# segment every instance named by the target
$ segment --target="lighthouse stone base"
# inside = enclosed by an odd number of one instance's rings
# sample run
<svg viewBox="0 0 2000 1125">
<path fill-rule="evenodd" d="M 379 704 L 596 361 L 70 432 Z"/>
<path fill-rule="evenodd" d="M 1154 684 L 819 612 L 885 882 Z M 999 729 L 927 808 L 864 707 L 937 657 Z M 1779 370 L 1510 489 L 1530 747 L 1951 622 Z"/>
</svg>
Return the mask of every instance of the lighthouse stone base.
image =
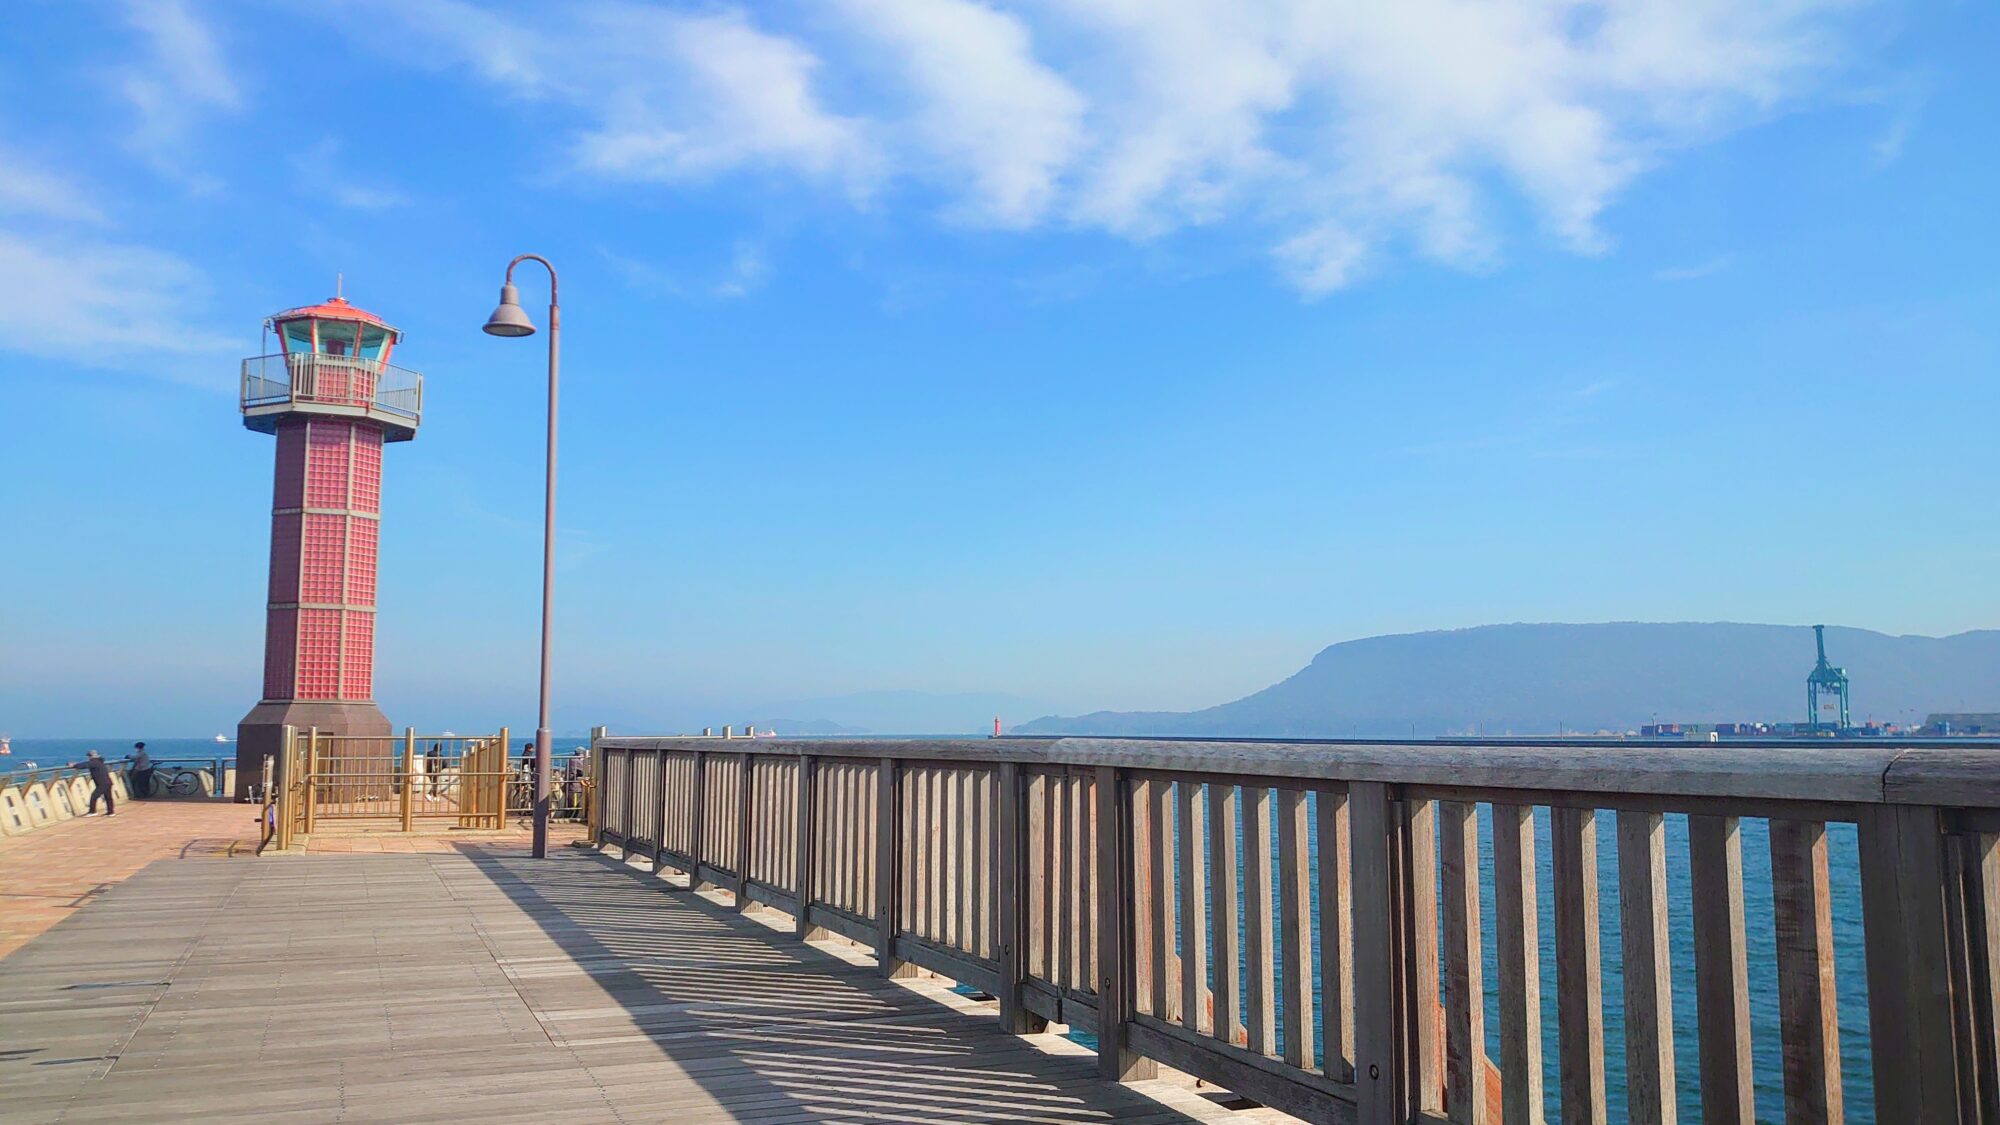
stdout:
<svg viewBox="0 0 2000 1125">
<path fill-rule="evenodd" d="M 260 783 L 264 759 L 275 758 L 284 747 L 284 727 L 291 726 L 301 733 L 316 727 L 321 733 L 387 737 L 393 733 L 389 721 L 372 701 L 305 701 L 267 700 L 254 706 L 238 725 L 235 800 L 247 800 L 251 787 Z"/>
</svg>

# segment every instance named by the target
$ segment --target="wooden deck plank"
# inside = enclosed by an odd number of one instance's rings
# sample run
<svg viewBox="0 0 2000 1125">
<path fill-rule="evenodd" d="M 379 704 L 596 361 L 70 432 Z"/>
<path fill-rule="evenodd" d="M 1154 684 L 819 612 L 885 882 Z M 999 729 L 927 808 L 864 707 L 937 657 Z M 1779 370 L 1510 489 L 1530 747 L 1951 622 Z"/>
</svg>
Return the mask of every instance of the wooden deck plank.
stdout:
<svg viewBox="0 0 2000 1125">
<path fill-rule="evenodd" d="M 642 857 L 634 866 L 577 849 L 543 862 L 468 846 L 462 854 L 299 857 L 259 862 L 170 860 L 146 868 L 0 963 L 0 1120 L 111 1121 L 178 1119 L 402 1121 L 463 1120 L 888 1121 L 1187 1122 L 1233 1116 L 1205 1098 L 1165 1082 L 1105 1083 L 1090 1052 L 1061 1038 L 1003 1034 L 990 1002 L 975 1002 L 933 979 L 887 980 L 861 947 L 797 942 L 774 911 L 738 916 L 722 892 L 669 893 Z"/>
</svg>

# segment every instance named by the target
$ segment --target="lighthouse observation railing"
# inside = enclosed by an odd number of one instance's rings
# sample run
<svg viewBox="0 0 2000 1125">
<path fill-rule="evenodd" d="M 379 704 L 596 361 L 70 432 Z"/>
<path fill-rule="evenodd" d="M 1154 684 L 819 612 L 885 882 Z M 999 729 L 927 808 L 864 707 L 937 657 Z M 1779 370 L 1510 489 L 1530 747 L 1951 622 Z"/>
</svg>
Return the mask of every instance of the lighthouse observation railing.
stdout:
<svg viewBox="0 0 2000 1125">
<path fill-rule="evenodd" d="M 847 741 L 607 737 L 593 739 L 596 840 L 735 895 L 792 912 L 801 935 L 830 932 L 872 946 L 888 975 L 917 965 L 994 995 L 1005 1027 L 1023 1033 L 1049 1020 L 1096 1033 L 1103 1073 L 1138 1078 L 1157 1061 L 1314 1121 L 1603 1122 L 1618 1102 L 1627 1121 L 1843 1121 L 1845 1109 L 1881 1122 L 2000 1122 L 2000 749 L 1921 743 L 1578 744 L 1286 743 L 1120 740 Z"/>
<path fill-rule="evenodd" d="M 358 357 L 313 353 L 289 353 L 248 358 L 243 361 L 241 403 L 244 410 L 293 402 L 370 408 L 413 421 L 421 419 L 423 377 L 417 372 Z"/>
</svg>

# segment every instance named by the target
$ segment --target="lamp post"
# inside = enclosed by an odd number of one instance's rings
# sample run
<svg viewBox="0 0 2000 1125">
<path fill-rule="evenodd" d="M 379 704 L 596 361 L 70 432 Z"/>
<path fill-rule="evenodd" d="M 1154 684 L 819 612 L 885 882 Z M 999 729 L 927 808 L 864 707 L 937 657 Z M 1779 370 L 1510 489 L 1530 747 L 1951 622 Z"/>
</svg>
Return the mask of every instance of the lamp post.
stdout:
<svg viewBox="0 0 2000 1125">
<path fill-rule="evenodd" d="M 551 280 L 549 315 L 548 383 L 543 570 L 538 723 L 535 737 L 536 759 L 533 787 L 533 857 L 546 858 L 552 770 L 552 742 L 549 724 L 553 566 L 555 521 L 559 344 L 560 325 L 557 274 L 551 262 L 538 255 L 528 254 L 515 257 L 507 266 L 499 303 L 482 330 L 499 337 L 526 337 L 537 330 L 520 304 L 512 278 L 515 267 L 525 260 L 537 261 L 548 270 Z"/>
</svg>

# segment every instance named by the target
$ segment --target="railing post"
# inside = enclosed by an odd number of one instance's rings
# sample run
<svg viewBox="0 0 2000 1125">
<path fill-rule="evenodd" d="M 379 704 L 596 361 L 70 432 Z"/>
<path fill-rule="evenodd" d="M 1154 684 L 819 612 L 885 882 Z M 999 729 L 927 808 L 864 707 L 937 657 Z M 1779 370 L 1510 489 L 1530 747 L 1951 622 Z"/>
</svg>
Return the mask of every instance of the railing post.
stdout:
<svg viewBox="0 0 2000 1125">
<path fill-rule="evenodd" d="M 1943 841 L 1938 810 L 1931 806 L 1890 806 L 1865 807 L 1859 814 L 1859 849 L 1875 1100 L 1878 1119 L 1928 1123 L 1960 1120 L 1945 921 Z"/>
<path fill-rule="evenodd" d="M 1396 923 L 1391 850 L 1396 831 L 1387 784 L 1379 782 L 1352 782 L 1349 789 L 1353 907 L 1353 932 L 1357 1122 L 1361 1125 L 1389 1125 L 1396 1120 L 1398 1096 L 1404 1080 L 1396 1071 L 1397 1046 Z"/>
<path fill-rule="evenodd" d="M 1026 840 L 1019 764 L 1005 760 L 997 766 L 996 835 L 997 839 L 996 890 L 997 931 L 996 950 L 999 967 L 999 1017 L 1002 1030 L 1013 1035 L 1042 1031 L 1047 1023 L 1027 1011 L 1021 1003 L 1021 987 L 1025 976 L 1026 928 L 1033 923 L 1027 915 L 1023 876 Z"/>
<path fill-rule="evenodd" d="M 816 760 L 811 754 L 801 754 L 798 763 L 795 792 L 796 796 L 794 890 L 796 898 L 795 933 L 802 941 L 824 936 L 824 932 L 810 924 L 808 918 L 815 891 L 812 874 L 816 853 L 813 843 L 813 810 Z"/>
<path fill-rule="evenodd" d="M 413 805 L 415 742 L 414 727 L 406 727 L 402 765 L 401 804 L 401 815 L 402 831 L 408 833 L 413 831 Z"/>
<path fill-rule="evenodd" d="M 509 764 L 510 728 L 503 726 L 500 730 L 497 744 L 494 749 L 497 762 L 488 788 L 492 790 L 494 798 L 493 828 L 498 831 L 506 827 L 507 812 L 506 807 L 507 788 L 511 779 L 511 768 Z"/>
<path fill-rule="evenodd" d="M 900 814 L 902 783 L 899 760 L 890 756 L 879 759 L 876 837 L 876 949 L 879 973 L 888 978 L 911 978 L 917 975 L 916 967 L 894 958 L 894 943 L 898 931 L 901 908 L 897 892 L 900 885 L 900 873 L 905 862 L 900 845 Z"/>
<path fill-rule="evenodd" d="M 621 780 L 622 796 L 622 815 L 620 828 L 622 845 L 621 862 L 629 861 L 633 850 L 632 843 L 634 832 L 636 804 L 637 752 L 629 747 L 623 755 L 623 775 Z M 538 762 L 537 773 L 540 767 Z"/>
<path fill-rule="evenodd" d="M 315 726 L 308 730 L 308 743 L 304 792 L 304 832 L 309 836 L 313 833 L 315 826 L 317 798 L 319 734 Z"/>
<path fill-rule="evenodd" d="M 586 811 L 590 844 L 594 847 L 601 846 L 601 791 L 604 756 L 600 743 L 608 732 L 608 727 L 600 725 L 592 728 L 590 732 L 590 774 L 585 787 Z"/>
<path fill-rule="evenodd" d="M 1134 856 L 1130 807 L 1118 769 L 1112 766 L 1096 767 L 1094 787 L 1097 818 L 1095 845 L 1098 892 L 1098 1047 L 1100 1076 L 1112 1081 L 1135 1081 L 1155 1077 L 1155 1063 L 1127 1049 L 1127 1026 L 1134 1009 Z"/>
<path fill-rule="evenodd" d="M 653 851 L 652 873 L 658 875 L 666 866 L 667 811 L 670 798 L 668 762 L 668 750 L 657 748 L 654 752 L 654 772 L 657 799 L 654 804 L 655 814 L 652 839 Z"/>
<path fill-rule="evenodd" d="M 706 756 L 702 751 L 696 750 L 693 755 L 691 778 L 691 826 L 689 891 L 699 891 L 704 885 L 700 872 L 704 857 L 706 786 L 705 782 Z"/>
<path fill-rule="evenodd" d="M 293 832 L 294 800 L 291 790 L 292 776 L 296 769 L 297 727 L 287 724 L 283 729 L 278 765 L 274 779 L 277 799 L 276 814 L 277 845 L 281 851 L 289 848 Z"/>
<path fill-rule="evenodd" d="M 749 876 L 754 784 L 753 756 L 745 752 L 739 755 L 738 813 L 736 826 L 737 834 L 734 870 L 735 909 L 740 912 L 745 911 L 749 905 L 747 895 Z"/>
</svg>

